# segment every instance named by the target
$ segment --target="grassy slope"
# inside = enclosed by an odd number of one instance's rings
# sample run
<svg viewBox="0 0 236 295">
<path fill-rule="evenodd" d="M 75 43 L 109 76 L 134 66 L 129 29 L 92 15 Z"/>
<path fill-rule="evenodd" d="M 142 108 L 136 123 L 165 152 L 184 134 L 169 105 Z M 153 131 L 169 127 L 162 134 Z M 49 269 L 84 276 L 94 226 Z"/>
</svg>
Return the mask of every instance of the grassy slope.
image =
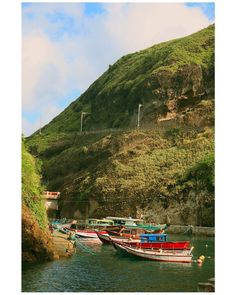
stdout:
<svg viewBox="0 0 236 295">
<path fill-rule="evenodd" d="M 83 94 L 67 108 L 48 125 L 42 131 L 47 133 L 69 131 L 75 131 L 80 129 L 80 115 L 82 110 L 91 114 L 84 117 L 84 126 L 88 129 L 114 128 L 127 126 L 128 125 L 133 126 L 133 117 L 136 116 L 138 103 L 143 103 L 147 113 L 146 116 L 151 120 L 151 114 L 155 111 L 153 107 L 149 108 L 149 104 L 154 101 L 161 102 L 165 101 L 167 94 L 167 88 L 171 88 L 177 97 L 180 95 L 186 87 L 185 82 L 190 77 L 189 85 L 194 83 L 191 79 L 197 79 L 191 76 L 198 74 L 198 68 L 202 77 L 196 77 L 201 80 L 203 85 L 199 88 L 199 93 L 205 91 L 205 98 L 213 98 L 214 86 L 214 25 L 209 27 L 190 36 L 155 45 L 147 49 L 131 54 L 124 56 L 113 65 L 97 80 L 89 87 L 87 91 Z M 162 104 L 162 108 L 165 111 L 166 106 Z"/>
</svg>

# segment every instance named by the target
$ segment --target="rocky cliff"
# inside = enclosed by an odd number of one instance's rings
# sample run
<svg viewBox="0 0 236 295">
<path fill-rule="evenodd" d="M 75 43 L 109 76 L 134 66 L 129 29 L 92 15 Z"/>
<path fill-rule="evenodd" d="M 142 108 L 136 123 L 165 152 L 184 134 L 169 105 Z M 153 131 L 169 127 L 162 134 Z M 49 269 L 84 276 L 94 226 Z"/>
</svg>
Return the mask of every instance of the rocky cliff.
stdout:
<svg viewBox="0 0 236 295">
<path fill-rule="evenodd" d="M 41 229 L 36 219 L 30 210 L 27 206 L 23 205 L 22 210 L 22 262 L 30 262 L 50 260 L 54 259 L 54 250 L 51 238 L 49 232 Z"/>
</svg>

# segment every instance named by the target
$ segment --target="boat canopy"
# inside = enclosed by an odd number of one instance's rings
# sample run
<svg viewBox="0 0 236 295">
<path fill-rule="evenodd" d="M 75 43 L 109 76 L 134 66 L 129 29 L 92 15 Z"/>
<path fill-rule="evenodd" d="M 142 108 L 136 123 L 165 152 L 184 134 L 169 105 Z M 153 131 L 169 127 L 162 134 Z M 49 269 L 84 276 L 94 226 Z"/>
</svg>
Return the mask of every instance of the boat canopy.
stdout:
<svg viewBox="0 0 236 295">
<path fill-rule="evenodd" d="M 167 234 L 142 234 L 140 236 L 141 240 L 141 244 L 143 242 L 163 242 L 167 241 Z"/>
<path fill-rule="evenodd" d="M 158 231 L 163 229 L 163 226 L 161 225 L 155 225 L 157 226 L 149 225 L 142 224 L 138 224 L 134 226 L 130 225 L 124 227 L 128 230 L 130 229 L 131 230 L 135 228 L 138 229 L 142 229 L 146 231 L 147 232 L 153 232 Z"/>
<path fill-rule="evenodd" d="M 133 226 L 138 225 L 136 224 L 144 221 L 141 219 L 134 219 L 130 217 L 129 218 L 117 217 L 109 217 L 111 216 L 105 218 L 113 221 L 114 221 L 114 225 L 126 225 Z"/>
<path fill-rule="evenodd" d="M 91 225 L 114 225 L 114 224 L 113 220 L 105 219 L 88 219 L 88 224 Z"/>
</svg>

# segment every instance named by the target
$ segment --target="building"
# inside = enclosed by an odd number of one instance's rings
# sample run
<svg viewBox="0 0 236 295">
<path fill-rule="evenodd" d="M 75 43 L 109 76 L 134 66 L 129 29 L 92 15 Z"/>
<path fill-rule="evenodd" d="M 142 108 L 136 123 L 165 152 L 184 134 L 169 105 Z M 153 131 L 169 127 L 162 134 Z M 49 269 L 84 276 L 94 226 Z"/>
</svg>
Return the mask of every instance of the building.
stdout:
<svg viewBox="0 0 236 295">
<path fill-rule="evenodd" d="M 53 218 L 58 218 L 59 216 L 59 204 L 58 204 L 60 196 L 60 192 L 54 192 L 46 191 L 45 193 L 44 191 L 45 205 L 47 212 L 48 217 Z"/>
</svg>

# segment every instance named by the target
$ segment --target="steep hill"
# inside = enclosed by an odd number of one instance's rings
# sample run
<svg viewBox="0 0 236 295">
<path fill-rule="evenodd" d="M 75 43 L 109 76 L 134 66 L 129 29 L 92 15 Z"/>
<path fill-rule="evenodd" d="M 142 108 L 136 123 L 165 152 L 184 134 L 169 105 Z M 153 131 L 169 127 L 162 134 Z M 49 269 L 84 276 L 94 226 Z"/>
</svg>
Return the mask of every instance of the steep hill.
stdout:
<svg viewBox="0 0 236 295">
<path fill-rule="evenodd" d="M 86 216 L 101 217 L 108 215 L 137 216 L 144 215 L 148 221 L 164 222 L 166 214 L 171 215 L 172 223 L 214 225 L 214 25 L 190 36 L 155 45 L 150 48 L 123 57 L 113 65 L 96 81 L 88 89 L 85 93 L 42 129 L 42 135 L 36 133 L 27 140 L 29 151 L 43 160 L 43 170 L 44 182 L 48 189 L 62 191 L 61 216 L 81 218 Z M 141 115 L 141 128 L 137 130 L 137 112 L 139 103 L 143 104 Z M 80 133 L 80 124 L 81 112 L 89 113 L 84 117 L 83 126 L 87 133 Z"/>
<path fill-rule="evenodd" d="M 187 37 L 174 40 L 156 45 L 142 51 L 124 56 L 113 65 L 97 80 L 88 88 L 88 90 L 77 99 L 48 125 L 44 128 L 43 132 L 66 131 L 73 131 L 80 130 L 80 117 L 82 111 L 88 113 L 84 118 L 84 130 L 124 127 L 128 126 L 133 127 L 137 125 L 137 119 L 138 103 L 144 104 L 141 112 L 143 125 L 151 125 L 164 120 L 177 120 L 182 123 L 201 124 L 212 123 L 213 118 L 205 115 L 202 120 L 202 113 L 206 107 L 198 104 L 207 99 L 207 108 L 213 110 L 214 86 L 214 24 L 207 28 Z"/>
</svg>

